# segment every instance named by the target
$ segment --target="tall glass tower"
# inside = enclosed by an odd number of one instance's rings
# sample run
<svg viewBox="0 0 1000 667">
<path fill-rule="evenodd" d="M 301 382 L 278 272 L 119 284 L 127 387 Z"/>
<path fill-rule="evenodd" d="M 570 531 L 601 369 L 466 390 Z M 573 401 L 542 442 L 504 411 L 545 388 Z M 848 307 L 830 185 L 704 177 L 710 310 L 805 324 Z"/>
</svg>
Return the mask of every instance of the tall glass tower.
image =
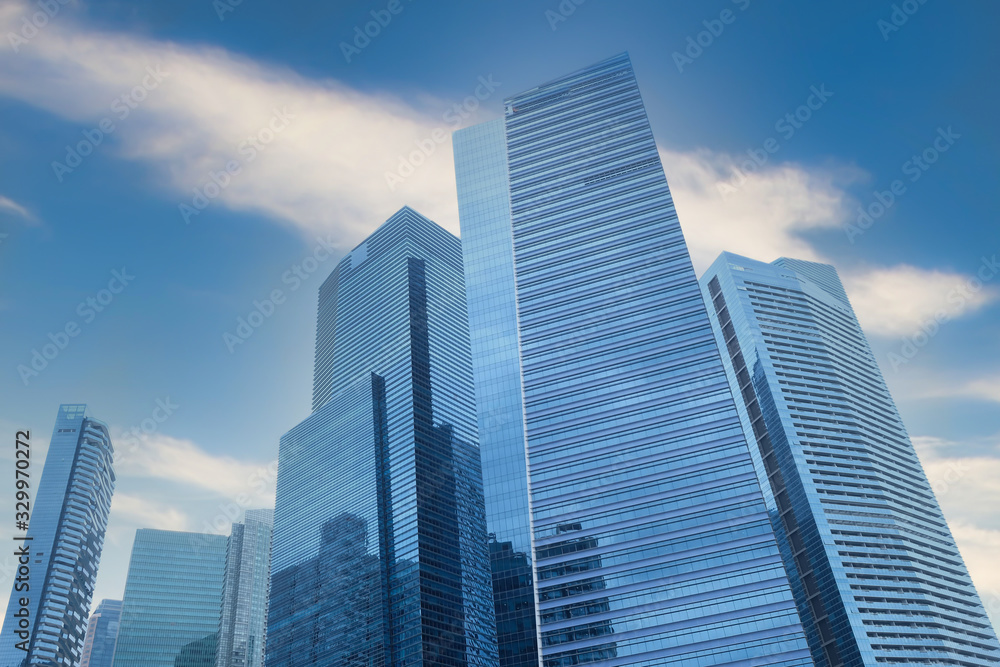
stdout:
<svg viewBox="0 0 1000 667">
<path fill-rule="evenodd" d="M 88 416 L 86 405 L 68 404 L 60 406 L 41 477 L 33 501 L 29 526 L 24 543 L 30 550 L 30 590 L 18 590 L 19 582 L 15 580 L 0 638 L 0 666 L 79 664 L 84 647 L 91 602 L 100 560 L 115 482 L 113 467 L 113 448 L 106 424 Z M 28 598 L 29 628 L 19 628 L 15 614 L 23 597 Z M 29 638 L 26 652 L 17 646 L 25 640 L 25 629 Z"/>
<path fill-rule="evenodd" d="M 225 579 L 215 667 L 261 667 L 264 663 L 273 522 L 273 509 L 253 509 L 246 511 L 243 523 L 233 523 L 227 549 Z"/>
<path fill-rule="evenodd" d="M 785 534 L 787 570 L 794 575 L 798 601 L 818 666 L 934 665 L 984 666 L 1000 664 L 1000 646 L 834 267 L 784 257 L 768 264 L 724 252 L 701 279 L 717 338 L 726 351 L 726 372 L 739 403 L 746 434 L 759 446 L 760 478 L 772 491 L 770 502 L 777 528 Z"/>
<path fill-rule="evenodd" d="M 460 241 L 410 208 L 401 209 L 339 263 L 319 291 L 313 414 L 280 439 L 267 651 L 267 667 L 321 665 L 409 666 L 413 665 L 496 666 L 496 645 Z"/>
<path fill-rule="evenodd" d="M 533 567 L 538 661 L 549 667 L 577 665 L 812 665 L 812 661 L 764 499 L 686 247 L 628 56 L 623 54 L 508 99 L 504 119 L 455 134 L 459 197 L 489 528 L 500 545 L 509 542 Z M 527 662 L 525 622 L 501 634 L 500 652 L 511 665 Z M 509 592 L 497 586 L 495 608 L 508 608 Z M 494 559 L 494 566 L 507 569 L 506 559 Z"/>
<path fill-rule="evenodd" d="M 97 608 L 90 618 L 80 667 L 111 667 L 120 621 L 123 601 L 104 599 L 99 604 Z"/>
<path fill-rule="evenodd" d="M 214 667 L 223 591 L 227 545 L 226 536 L 139 528 L 134 541 L 125 587 L 122 614 L 112 667 Z"/>
</svg>

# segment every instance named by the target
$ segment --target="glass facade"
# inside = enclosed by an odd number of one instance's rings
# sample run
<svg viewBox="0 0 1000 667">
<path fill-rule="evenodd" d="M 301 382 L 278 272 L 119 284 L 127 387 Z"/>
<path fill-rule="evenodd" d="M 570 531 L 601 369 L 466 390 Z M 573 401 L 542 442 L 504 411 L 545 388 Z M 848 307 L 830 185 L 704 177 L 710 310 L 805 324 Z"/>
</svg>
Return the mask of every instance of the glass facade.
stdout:
<svg viewBox="0 0 1000 667">
<path fill-rule="evenodd" d="M 31 507 L 30 523 L 24 543 L 30 550 L 30 590 L 18 591 L 15 579 L 0 639 L 0 667 L 13 667 L 23 665 L 78 665 L 84 648 L 91 602 L 100 560 L 115 481 L 112 444 L 106 424 L 87 416 L 86 405 L 66 404 L 60 406 L 41 477 Z M 26 652 L 17 647 L 26 638 L 16 635 L 18 620 L 13 614 L 19 609 L 22 596 L 28 598 L 30 640 Z"/>
<path fill-rule="evenodd" d="M 484 461 L 497 456 L 512 463 L 508 471 L 485 470 L 486 485 L 525 469 L 541 661 L 546 667 L 577 665 L 812 665 L 812 660 L 751 455 L 687 251 L 628 56 L 623 54 L 506 100 L 504 124 L 459 132 L 455 139 L 459 192 L 480 420 L 509 415 L 522 431 L 519 449 L 515 427 L 482 430 Z M 487 509 L 491 518 L 510 513 L 509 541 L 524 527 L 524 497 Z M 519 406 L 489 391 L 493 383 L 511 383 Z M 475 342 L 477 334 L 489 339 L 491 327 L 500 333 L 496 343 Z M 476 295 L 495 295 L 491 308 L 473 300 Z"/>
<path fill-rule="evenodd" d="M 138 529 L 135 537 L 125 587 L 122 614 L 112 667 L 214 667 L 222 602 L 228 540 L 225 536 L 149 529 Z"/>
<path fill-rule="evenodd" d="M 105 599 L 100 602 L 94 614 L 90 616 L 80 667 L 111 667 L 120 622 L 122 607 L 122 601 Z"/>
<path fill-rule="evenodd" d="M 528 493 L 528 482 L 521 399 L 521 375 L 514 289 L 514 265 L 511 238 L 504 120 L 500 119 L 457 131 L 453 136 L 472 352 L 475 361 L 475 392 L 482 459 L 499 655 L 502 667 L 539 665 Z"/>
<path fill-rule="evenodd" d="M 818 666 L 933 665 L 983 666 L 1000 664 L 1000 646 L 834 267 L 786 258 L 767 264 L 724 252 L 700 280 L 720 345 L 726 350 L 727 375 L 739 402 L 745 433 L 759 445 L 759 476 L 769 488 L 776 526 L 782 533 L 788 571 L 794 574 L 797 599 Z"/>
<path fill-rule="evenodd" d="M 264 663 L 273 522 L 273 509 L 252 509 L 246 511 L 243 523 L 233 523 L 227 549 L 224 587 L 215 666 L 220 667 L 261 667 Z"/>
<path fill-rule="evenodd" d="M 320 289 L 313 414 L 280 439 L 267 651 L 267 667 L 315 665 L 496 665 L 497 659 L 481 475 L 459 239 L 412 210 L 404 207 L 342 260 Z"/>
</svg>

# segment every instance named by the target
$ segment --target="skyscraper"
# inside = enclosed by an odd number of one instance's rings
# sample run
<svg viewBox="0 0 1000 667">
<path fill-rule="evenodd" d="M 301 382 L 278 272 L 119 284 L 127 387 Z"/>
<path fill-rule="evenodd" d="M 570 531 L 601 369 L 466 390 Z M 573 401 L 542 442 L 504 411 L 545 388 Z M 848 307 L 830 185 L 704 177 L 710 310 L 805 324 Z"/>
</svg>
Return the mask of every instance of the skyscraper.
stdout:
<svg viewBox="0 0 1000 667">
<path fill-rule="evenodd" d="M 268 667 L 319 665 L 409 666 L 422 664 L 485 666 L 497 664 L 496 646 L 460 244 L 458 239 L 411 209 L 402 208 L 341 261 L 319 290 L 313 414 L 280 439 L 267 654 Z"/>
<path fill-rule="evenodd" d="M 139 528 L 134 541 L 125 588 L 122 614 L 112 667 L 214 667 L 226 562 L 227 540 L 226 536 Z"/>
<path fill-rule="evenodd" d="M 112 667 L 114 649 L 120 622 L 123 601 L 104 599 L 99 604 L 89 621 L 80 667 Z"/>
<path fill-rule="evenodd" d="M 15 580 L 0 638 L 0 667 L 15 667 L 27 659 L 27 665 L 78 664 L 82 656 L 91 602 L 103 545 L 114 486 L 113 449 L 107 426 L 87 415 L 86 405 L 66 404 L 60 406 L 41 477 L 33 500 L 29 527 L 24 544 L 30 548 L 30 590 L 18 591 Z M 20 607 L 20 598 L 27 598 L 30 627 L 25 630 L 30 638 L 27 653 L 16 645 L 27 638 L 16 634 L 18 621 L 13 615 Z"/>
<path fill-rule="evenodd" d="M 784 257 L 768 264 L 724 252 L 701 279 L 717 338 L 726 351 L 726 367 L 746 432 L 759 446 L 759 476 L 772 491 L 769 503 L 787 544 L 786 559 L 818 666 L 933 665 L 983 666 L 1000 664 L 1000 646 L 834 267 Z"/>
<path fill-rule="evenodd" d="M 505 118 L 455 133 L 456 164 L 489 530 L 530 557 L 536 595 L 540 661 L 547 667 L 588 663 L 612 665 L 812 665 L 810 654 L 751 457 L 678 221 L 628 56 L 623 54 L 505 100 Z M 499 650 L 511 666 L 528 662 L 526 632 L 513 632 Z M 497 609 L 505 605 L 506 590 L 496 589 Z"/>
<path fill-rule="evenodd" d="M 233 524 L 227 547 L 225 579 L 215 667 L 262 667 L 264 662 L 273 521 L 273 509 L 246 510 L 243 522 Z"/>
</svg>

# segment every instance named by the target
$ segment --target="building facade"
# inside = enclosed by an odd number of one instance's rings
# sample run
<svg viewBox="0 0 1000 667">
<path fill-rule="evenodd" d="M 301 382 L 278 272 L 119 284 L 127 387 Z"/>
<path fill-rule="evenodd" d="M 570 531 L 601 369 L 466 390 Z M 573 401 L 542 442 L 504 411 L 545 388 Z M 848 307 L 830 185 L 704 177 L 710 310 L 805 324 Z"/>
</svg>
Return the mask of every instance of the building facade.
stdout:
<svg viewBox="0 0 1000 667">
<path fill-rule="evenodd" d="M 514 285 L 514 266 L 510 224 L 506 145 L 503 118 L 467 128 L 453 134 L 472 353 L 475 360 L 475 394 L 483 465 L 485 493 L 499 656 L 502 667 L 528 667 L 539 664 L 527 468 L 522 418 L 521 377 Z"/>
<path fill-rule="evenodd" d="M 745 432 L 759 447 L 758 475 L 771 490 L 771 507 L 777 529 L 785 534 L 787 570 L 796 578 L 796 594 L 818 666 L 873 667 L 877 665 L 956 665 L 972 667 L 1000 664 L 1000 646 L 846 294 L 833 266 L 784 258 L 768 264 L 724 252 L 700 280 L 717 337 L 726 354 L 727 375 L 738 401 Z"/>
<path fill-rule="evenodd" d="M 215 667 L 263 667 L 265 654 L 267 614 L 269 591 L 273 514 L 273 509 L 252 509 L 246 511 L 243 522 L 233 524 L 227 547 L 225 579 Z"/>
<path fill-rule="evenodd" d="M 99 604 L 89 621 L 80 667 L 111 667 L 120 621 L 123 601 L 104 599 Z"/>
<path fill-rule="evenodd" d="M 228 539 L 224 536 L 139 528 L 133 545 L 125 587 L 122 614 L 112 667 L 214 667 L 222 603 Z"/>
<path fill-rule="evenodd" d="M 624 53 L 506 100 L 503 121 L 456 132 L 455 148 L 481 438 L 488 512 L 498 539 L 527 547 L 523 535 L 529 528 L 540 661 L 546 667 L 577 665 L 812 665 L 812 661 L 766 505 L 686 247 L 628 56 Z M 526 482 L 510 484 L 510 498 L 504 498 L 505 476 Z M 470 295 L 490 295 L 492 303 L 477 303 Z M 509 466 L 489 466 L 494 456 Z M 495 590 L 500 608 L 505 591 Z"/>
<path fill-rule="evenodd" d="M 41 477 L 32 501 L 30 522 L 24 543 L 30 549 L 30 590 L 18 591 L 19 582 L 15 580 L 0 638 L 0 666 L 78 664 L 82 657 L 87 631 L 87 624 L 115 483 L 112 442 L 106 424 L 88 416 L 86 405 L 66 404 L 60 406 Z M 18 628 L 14 613 L 19 610 L 21 597 L 27 597 L 29 628 Z"/>
<path fill-rule="evenodd" d="M 280 439 L 267 648 L 267 667 L 318 665 L 410 666 L 423 664 L 485 666 L 497 664 L 490 576 L 460 245 L 458 239 L 411 209 L 404 207 L 341 261 L 319 291 L 313 414 Z"/>
</svg>

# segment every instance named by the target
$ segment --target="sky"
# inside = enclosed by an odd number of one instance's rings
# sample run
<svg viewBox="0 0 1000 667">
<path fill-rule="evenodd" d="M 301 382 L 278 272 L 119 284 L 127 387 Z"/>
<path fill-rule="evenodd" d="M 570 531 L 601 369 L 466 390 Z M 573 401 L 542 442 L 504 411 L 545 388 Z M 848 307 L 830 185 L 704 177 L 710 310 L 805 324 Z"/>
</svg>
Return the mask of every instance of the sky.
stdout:
<svg viewBox="0 0 1000 667">
<path fill-rule="evenodd" d="M 719 0 L 687 2 L 589 0 L 478 2 L 402 0 L 267 3 L 260 0 L 37 0 L 0 0 L 0 432 L 12 443 L 16 430 L 30 429 L 38 476 L 59 403 L 83 403 L 110 427 L 119 454 L 118 478 L 94 602 L 122 596 L 133 535 L 139 527 L 226 533 L 245 508 L 272 504 L 278 438 L 309 414 L 317 289 L 341 256 L 404 204 L 459 233 L 450 131 L 502 115 L 504 98 L 623 51 L 629 51 L 697 272 L 702 272 L 723 249 L 767 261 L 784 255 L 836 265 L 985 604 L 1000 624 L 1000 421 L 1000 246 L 996 177 L 1000 173 L 998 4 L 989 0 L 807 3 Z M 9 593 L 13 559 L 0 557 L 0 590 Z M 0 507 L 13 507 L 12 484 L 0 487 Z M 13 447 L 2 447 L 3 468 L 13 470 Z M 0 525 L 0 540 L 10 540 L 13 521 Z"/>
</svg>

